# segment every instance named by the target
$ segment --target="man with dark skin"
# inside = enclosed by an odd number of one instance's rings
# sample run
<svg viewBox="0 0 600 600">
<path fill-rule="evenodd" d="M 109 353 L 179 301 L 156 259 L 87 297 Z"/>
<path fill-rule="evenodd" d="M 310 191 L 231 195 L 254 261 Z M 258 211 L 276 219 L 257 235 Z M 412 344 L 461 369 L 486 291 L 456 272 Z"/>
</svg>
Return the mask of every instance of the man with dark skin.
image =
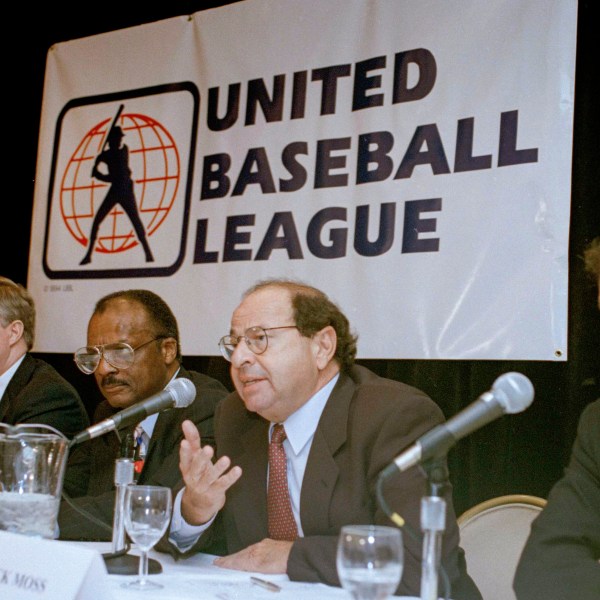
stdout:
<svg viewBox="0 0 600 600">
<path fill-rule="evenodd" d="M 181 423 L 188 418 L 200 429 L 208 444 L 214 446 L 213 413 L 218 403 L 227 393 L 225 386 L 205 374 L 185 369 L 182 360 L 177 322 L 171 310 L 161 297 L 148 290 L 125 290 L 110 294 L 98 301 L 88 325 L 87 346 L 76 351 L 75 360 L 80 370 L 95 377 L 98 387 L 104 398 L 95 411 L 93 422 L 97 423 L 162 391 L 175 377 L 183 377 L 192 381 L 196 388 L 196 397 L 190 406 L 166 410 L 148 417 L 140 423 L 149 439 L 136 483 L 174 487 L 179 481 L 178 456 L 179 444 L 183 437 Z M 115 459 L 129 454 L 134 440 L 130 428 L 110 433 L 72 447 L 67 470 L 68 476 L 80 483 L 73 495 L 73 504 L 102 521 L 97 524 L 81 514 L 66 502 L 62 502 L 59 517 L 60 539 L 111 540 L 115 495 Z"/>
</svg>

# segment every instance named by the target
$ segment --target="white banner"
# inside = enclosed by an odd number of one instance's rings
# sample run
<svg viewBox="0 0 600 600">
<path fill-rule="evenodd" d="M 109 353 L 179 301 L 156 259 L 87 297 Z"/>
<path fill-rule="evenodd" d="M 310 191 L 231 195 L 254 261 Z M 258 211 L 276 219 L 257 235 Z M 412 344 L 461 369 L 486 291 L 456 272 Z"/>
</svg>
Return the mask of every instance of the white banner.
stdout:
<svg viewBox="0 0 600 600">
<path fill-rule="evenodd" d="M 48 52 L 39 145 L 28 284 L 38 306 L 37 352 L 70 352 L 85 343 L 87 322 L 97 300 L 106 293 L 125 288 L 150 288 L 164 297 L 179 319 L 184 355 L 213 355 L 243 291 L 258 280 L 274 276 L 299 278 L 325 290 L 344 309 L 359 336 L 359 358 L 566 360 L 568 259 L 577 0 L 248 0 L 236 4 L 54 45 Z"/>
</svg>

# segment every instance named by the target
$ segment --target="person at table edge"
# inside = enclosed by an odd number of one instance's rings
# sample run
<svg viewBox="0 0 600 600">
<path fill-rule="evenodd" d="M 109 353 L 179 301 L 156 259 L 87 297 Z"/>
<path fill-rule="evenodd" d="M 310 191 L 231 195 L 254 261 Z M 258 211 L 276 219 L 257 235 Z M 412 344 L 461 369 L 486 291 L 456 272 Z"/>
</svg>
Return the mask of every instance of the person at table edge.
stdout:
<svg viewBox="0 0 600 600">
<path fill-rule="evenodd" d="M 394 526 L 376 499 L 376 486 L 379 474 L 403 449 L 444 420 L 442 410 L 425 393 L 404 383 L 383 378 L 355 363 L 357 337 L 351 333 L 347 317 L 321 290 L 292 280 L 265 280 L 248 289 L 232 316 L 230 335 L 221 339 L 222 354 L 231 361 L 231 376 L 236 390 L 222 401 L 215 411 L 216 457 L 212 446 L 204 445 L 196 428 L 188 421 L 183 422 L 185 437 L 180 446 L 180 465 L 184 485 L 176 497 L 170 532 L 156 547 L 182 557 L 199 551 L 220 554 L 214 564 L 226 568 L 268 573 L 286 573 L 291 580 L 340 585 L 336 570 L 336 550 L 340 528 L 346 524 L 373 523 Z M 403 538 L 405 547 L 403 576 L 397 594 L 419 595 L 421 580 L 422 536 L 412 537 L 407 531 L 420 532 L 420 499 L 428 493 L 426 473 L 417 466 L 389 478 L 383 488 L 387 503 L 406 521 Z M 298 535 L 293 541 L 269 538 L 267 509 L 268 451 L 271 429 L 275 423 L 283 423 L 288 437 L 283 443 L 287 456 L 289 488 Z M 481 600 L 481 595 L 467 572 L 449 484 L 444 491 L 448 515 L 442 543 L 441 562 L 450 582 L 452 600 Z"/>
</svg>

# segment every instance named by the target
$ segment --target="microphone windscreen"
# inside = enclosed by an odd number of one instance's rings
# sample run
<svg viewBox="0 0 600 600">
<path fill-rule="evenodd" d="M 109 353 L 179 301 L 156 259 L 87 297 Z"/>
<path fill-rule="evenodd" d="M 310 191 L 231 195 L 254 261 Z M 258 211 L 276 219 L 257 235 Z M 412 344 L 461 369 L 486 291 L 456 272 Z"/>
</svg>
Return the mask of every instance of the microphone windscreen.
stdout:
<svg viewBox="0 0 600 600">
<path fill-rule="evenodd" d="M 174 408 L 182 408 L 191 405 L 196 396 L 196 388 L 192 381 L 186 378 L 177 378 L 167 385 L 167 389 L 174 400 Z"/>
<path fill-rule="evenodd" d="M 526 409 L 532 402 L 534 398 L 534 389 L 530 380 L 523 374 L 516 372 L 510 372 L 504 374 L 497 378 L 493 385 L 492 390 L 494 396 L 502 406 L 505 412 L 510 414 L 520 412 Z"/>
</svg>

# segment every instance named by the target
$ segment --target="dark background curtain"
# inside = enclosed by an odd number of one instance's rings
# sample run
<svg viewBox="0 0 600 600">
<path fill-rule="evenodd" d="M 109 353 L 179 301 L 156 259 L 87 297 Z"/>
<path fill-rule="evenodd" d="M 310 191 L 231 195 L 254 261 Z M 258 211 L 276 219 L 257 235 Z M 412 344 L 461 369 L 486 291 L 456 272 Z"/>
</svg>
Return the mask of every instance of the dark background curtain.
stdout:
<svg viewBox="0 0 600 600">
<path fill-rule="evenodd" d="M 492 386 L 497 377 L 509 371 L 518 371 L 529 377 L 535 387 L 535 401 L 522 413 L 504 416 L 460 441 L 450 450 L 448 455 L 457 513 L 487 498 L 508 493 L 527 493 L 545 497 L 553 483 L 560 477 L 568 459 L 579 415 L 585 405 L 600 396 L 600 313 L 597 306 L 595 285 L 583 271 L 582 251 L 593 237 L 600 235 L 600 207 L 598 175 L 598 100 L 593 91 L 598 79 L 597 54 L 594 42 L 592 2 L 579 1 L 569 261 L 569 307 L 568 360 L 559 362 L 526 361 L 358 360 L 381 375 L 409 383 L 425 391 L 438 403 L 448 419 L 459 412 Z M 10 108 L 5 109 L 4 192 L 0 241 L 0 273 L 26 285 L 39 121 L 41 106 L 46 53 L 51 44 L 231 3 L 227 2 L 175 1 L 161 7 L 137 6 L 137 15 L 123 14 L 122 4 L 112 0 L 97 5 L 93 18 L 56 3 L 36 9 L 21 8 L 24 34 L 7 55 L 8 69 L 5 78 L 5 99 L 9 91 L 13 99 Z M 99 399 L 93 377 L 86 377 L 77 370 L 70 355 L 38 353 L 77 387 L 90 413 Z M 231 388 L 227 364 L 221 357 L 185 356 L 185 367 L 213 374 Z M 87 322 L 76 325 L 81 328 L 81 346 L 86 342 Z M 201 315 L 203 310 L 190 303 L 190 309 Z M 11 64 L 19 75 L 10 78 Z M 24 56 L 28 56 L 28 66 L 23 68 Z M 70 318 L 67 306 L 64 319 Z M 490 298 L 496 290 L 489 289 Z"/>
</svg>

